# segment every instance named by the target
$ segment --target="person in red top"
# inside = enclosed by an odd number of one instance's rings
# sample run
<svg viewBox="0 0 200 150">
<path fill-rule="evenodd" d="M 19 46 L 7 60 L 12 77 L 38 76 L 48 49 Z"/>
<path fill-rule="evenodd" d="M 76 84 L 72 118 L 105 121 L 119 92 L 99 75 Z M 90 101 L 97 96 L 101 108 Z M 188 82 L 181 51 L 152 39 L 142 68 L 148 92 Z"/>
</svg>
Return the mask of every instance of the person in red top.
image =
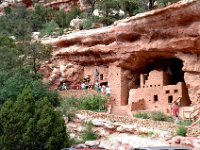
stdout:
<svg viewBox="0 0 200 150">
<path fill-rule="evenodd" d="M 179 107 L 177 102 L 175 102 L 172 108 L 172 113 L 175 123 L 178 123 L 179 111 Z"/>
</svg>

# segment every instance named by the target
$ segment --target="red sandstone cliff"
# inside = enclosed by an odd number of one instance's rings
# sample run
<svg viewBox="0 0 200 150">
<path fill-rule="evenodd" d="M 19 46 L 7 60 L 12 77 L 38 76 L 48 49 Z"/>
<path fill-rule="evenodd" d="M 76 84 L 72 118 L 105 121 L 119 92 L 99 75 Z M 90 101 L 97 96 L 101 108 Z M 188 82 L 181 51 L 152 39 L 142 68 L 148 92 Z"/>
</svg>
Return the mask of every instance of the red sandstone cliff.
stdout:
<svg viewBox="0 0 200 150">
<path fill-rule="evenodd" d="M 43 43 L 48 44 L 52 44 L 55 48 L 53 55 L 54 62 L 71 62 L 82 65 L 113 63 L 118 66 L 128 69 L 139 71 L 141 70 L 150 63 L 157 59 L 164 58 L 178 58 L 183 61 L 184 79 L 188 87 L 190 99 L 198 103 L 200 102 L 200 56 L 199 58 L 200 50 L 200 0 L 185 0 L 165 8 L 151 11 L 141 14 L 116 22 L 112 26 L 96 29 L 81 31 L 65 35 L 55 38 L 43 39 Z"/>
</svg>

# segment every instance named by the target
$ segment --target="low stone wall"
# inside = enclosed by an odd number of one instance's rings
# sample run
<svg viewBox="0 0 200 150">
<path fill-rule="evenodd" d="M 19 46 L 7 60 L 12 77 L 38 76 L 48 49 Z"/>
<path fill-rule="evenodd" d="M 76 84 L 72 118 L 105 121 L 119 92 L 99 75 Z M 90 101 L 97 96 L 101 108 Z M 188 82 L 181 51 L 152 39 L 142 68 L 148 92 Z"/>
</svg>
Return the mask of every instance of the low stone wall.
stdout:
<svg viewBox="0 0 200 150">
<path fill-rule="evenodd" d="M 89 111 L 81 110 L 83 111 L 78 111 L 77 114 L 81 114 L 81 115 L 85 116 L 85 120 L 87 117 L 87 120 L 92 119 L 92 120 L 97 119 L 101 120 L 100 122 L 102 122 L 102 120 L 106 121 L 111 125 L 112 123 L 112 126 L 116 126 L 120 124 L 126 125 L 130 125 L 136 129 L 138 128 L 142 129 L 143 128 L 148 129 L 154 131 L 158 130 L 163 131 L 165 131 L 173 135 L 176 131 L 178 127 L 178 126 L 172 123 L 159 121 L 155 121 L 142 119 L 127 117 L 123 116 L 118 116 L 106 113 L 98 113 Z"/>
</svg>

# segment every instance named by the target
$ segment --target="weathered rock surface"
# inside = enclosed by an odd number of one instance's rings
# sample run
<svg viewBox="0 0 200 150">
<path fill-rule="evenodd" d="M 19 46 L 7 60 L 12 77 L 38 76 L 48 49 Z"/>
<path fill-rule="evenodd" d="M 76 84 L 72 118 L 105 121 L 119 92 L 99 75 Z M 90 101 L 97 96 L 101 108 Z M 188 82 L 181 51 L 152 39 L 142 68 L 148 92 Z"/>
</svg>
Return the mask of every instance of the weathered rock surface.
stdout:
<svg viewBox="0 0 200 150">
<path fill-rule="evenodd" d="M 111 26 L 95 29 L 75 32 L 52 39 L 43 39 L 43 43 L 47 44 L 51 44 L 55 47 L 55 51 L 53 53 L 54 60 L 69 62 L 81 65 L 93 65 L 113 63 L 118 66 L 134 71 L 135 70 L 139 72 L 145 68 L 148 64 L 153 62 L 158 59 L 166 59 L 177 58 L 183 61 L 183 70 L 185 74 L 184 78 L 188 88 L 189 96 L 193 104 L 199 104 L 200 99 L 199 92 L 200 88 L 198 84 L 200 80 L 200 57 L 199 59 L 200 51 L 200 0 L 190 0 L 188 1 L 182 1 L 165 8 L 154 10 L 125 19 L 116 22 Z"/>
<path fill-rule="evenodd" d="M 54 84 L 55 85 L 59 86 L 61 84 L 59 83 L 65 82 L 70 84 L 72 82 L 76 82 L 80 81 L 83 73 L 83 67 L 79 66 L 81 65 L 77 65 L 70 63 L 60 62 L 53 64 L 47 62 L 40 67 L 40 71 L 44 72 L 45 76 L 45 78 L 47 78 L 49 82 Z"/>
<path fill-rule="evenodd" d="M 162 122 L 165 128 L 161 129 L 154 126 L 159 122 L 154 122 L 154 124 L 149 120 L 144 120 L 141 123 L 141 119 L 136 119 L 126 118 L 123 120 L 121 119 L 125 117 L 120 117 L 104 113 L 100 114 L 95 112 L 85 111 L 80 111 L 76 113 L 76 117 L 84 122 L 87 121 L 91 121 L 93 124 L 93 131 L 99 135 L 98 140 L 92 141 L 86 141 L 85 144 L 79 145 L 77 146 L 84 147 L 90 147 L 110 149 L 117 150 L 126 150 L 128 149 L 149 146 L 184 146 L 189 147 L 193 150 L 199 150 L 200 146 L 200 138 L 196 137 L 185 137 L 169 135 L 167 137 L 167 128 L 176 128 L 176 125 L 169 126 L 169 124 L 165 122 Z M 78 125 L 72 125 L 73 122 L 69 122 L 67 125 L 69 132 L 72 129 L 77 133 L 75 126 L 79 126 L 79 128 L 83 128 L 79 122 Z M 116 127 L 114 129 L 110 129 L 106 127 L 107 123 L 111 124 Z M 145 122 L 149 122 L 148 127 L 146 127 Z M 165 135 L 166 136 L 162 136 L 162 134 Z M 122 128 L 119 130 L 117 129 Z"/>
</svg>

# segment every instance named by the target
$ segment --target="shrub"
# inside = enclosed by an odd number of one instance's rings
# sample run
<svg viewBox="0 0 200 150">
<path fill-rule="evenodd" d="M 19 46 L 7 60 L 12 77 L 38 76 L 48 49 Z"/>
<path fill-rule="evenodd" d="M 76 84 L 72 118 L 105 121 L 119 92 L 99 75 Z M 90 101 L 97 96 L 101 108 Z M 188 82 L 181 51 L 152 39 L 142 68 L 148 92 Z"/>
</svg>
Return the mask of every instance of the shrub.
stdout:
<svg viewBox="0 0 200 150">
<path fill-rule="evenodd" d="M 152 137 L 156 136 L 156 133 L 152 131 L 149 131 L 148 133 L 148 137 Z"/>
<path fill-rule="evenodd" d="M 43 28 L 40 33 L 41 38 L 42 37 L 46 35 L 52 35 L 55 30 L 59 28 L 58 24 L 54 21 L 51 21 L 49 22 L 45 24 L 44 24 Z"/>
<path fill-rule="evenodd" d="M 184 121 L 180 121 L 179 120 L 178 125 L 185 126 L 189 126 L 193 123 L 192 122 L 191 120 L 182 120 Z"/>
<path fill-rule="evenodd" d="M 85 97 L 81 99 L 80 98 L 80 102 L 79 109 L 86 110 L 91 110 L 96 111 L 105 110 L 106 108 L 105 109 L 105 104 L 107 100 L 107 98 L 100 95 L 95 95 L 91 96 L 93 95 L 89 95 Z"/>
<path fill-rule="evenodd" d="M 110 25 L 114 23 L 114 21 L 119 20 L 117 18 L 113 17 L 109 16 L 111 17 L 103 17 L 99 18 L 98 22 L 102 23 L 107 26 Z"/>
<path fill-rule="evenodd" d="M 151 117 L 146 113 L 138 113 L 133 115 L 135 118 L 148 119 Z"/>
<path fill-rule="evenodd" d="M 177 135 L 182 136 L 186 136 L 187 130 L 187 128 L 183 126 L 181 126 L 177 129 L 176 134 Z"/>
<path fill-rule="evenodd" d="M 94 140 L 98 138 L 98 135 L 92 131 L 92 123 L 90 122 L 88 122 L 84 124 L 85 129 L 82 134 L 81 137 L 83 140 L 84 141 L 90 140 Z"/>
<path fill-rule="evenodd" d="M 92 28 L 92 24 L 98 22 L 99 17 L 93 16 L 89 17 L 87 17 L 86 22 L 85 20 L 82 26 L 83 29 L 91 29 Z M 87 16 L 83 16 L 83 18 L 85 17 Z"/>
<path fill-rule="evenodd" d="M 151 112 L 150 119 L 154 120 L 155 121 L 167 121 L 168 116 L 161 112 L 157 111 L 153 112 Z"/>
<path fill-rule="evenodd" d="M 73 97 L 68 97 L 66 100 L 61 103 L 60 108 L 59 108 L 62 113 L 64 116 L 68 117 L 69 121 L 71 121 L 74 117 L 74 113 L 77 108 L 77 107 L 79 104 L 79 100 Z"/>
</svg>

